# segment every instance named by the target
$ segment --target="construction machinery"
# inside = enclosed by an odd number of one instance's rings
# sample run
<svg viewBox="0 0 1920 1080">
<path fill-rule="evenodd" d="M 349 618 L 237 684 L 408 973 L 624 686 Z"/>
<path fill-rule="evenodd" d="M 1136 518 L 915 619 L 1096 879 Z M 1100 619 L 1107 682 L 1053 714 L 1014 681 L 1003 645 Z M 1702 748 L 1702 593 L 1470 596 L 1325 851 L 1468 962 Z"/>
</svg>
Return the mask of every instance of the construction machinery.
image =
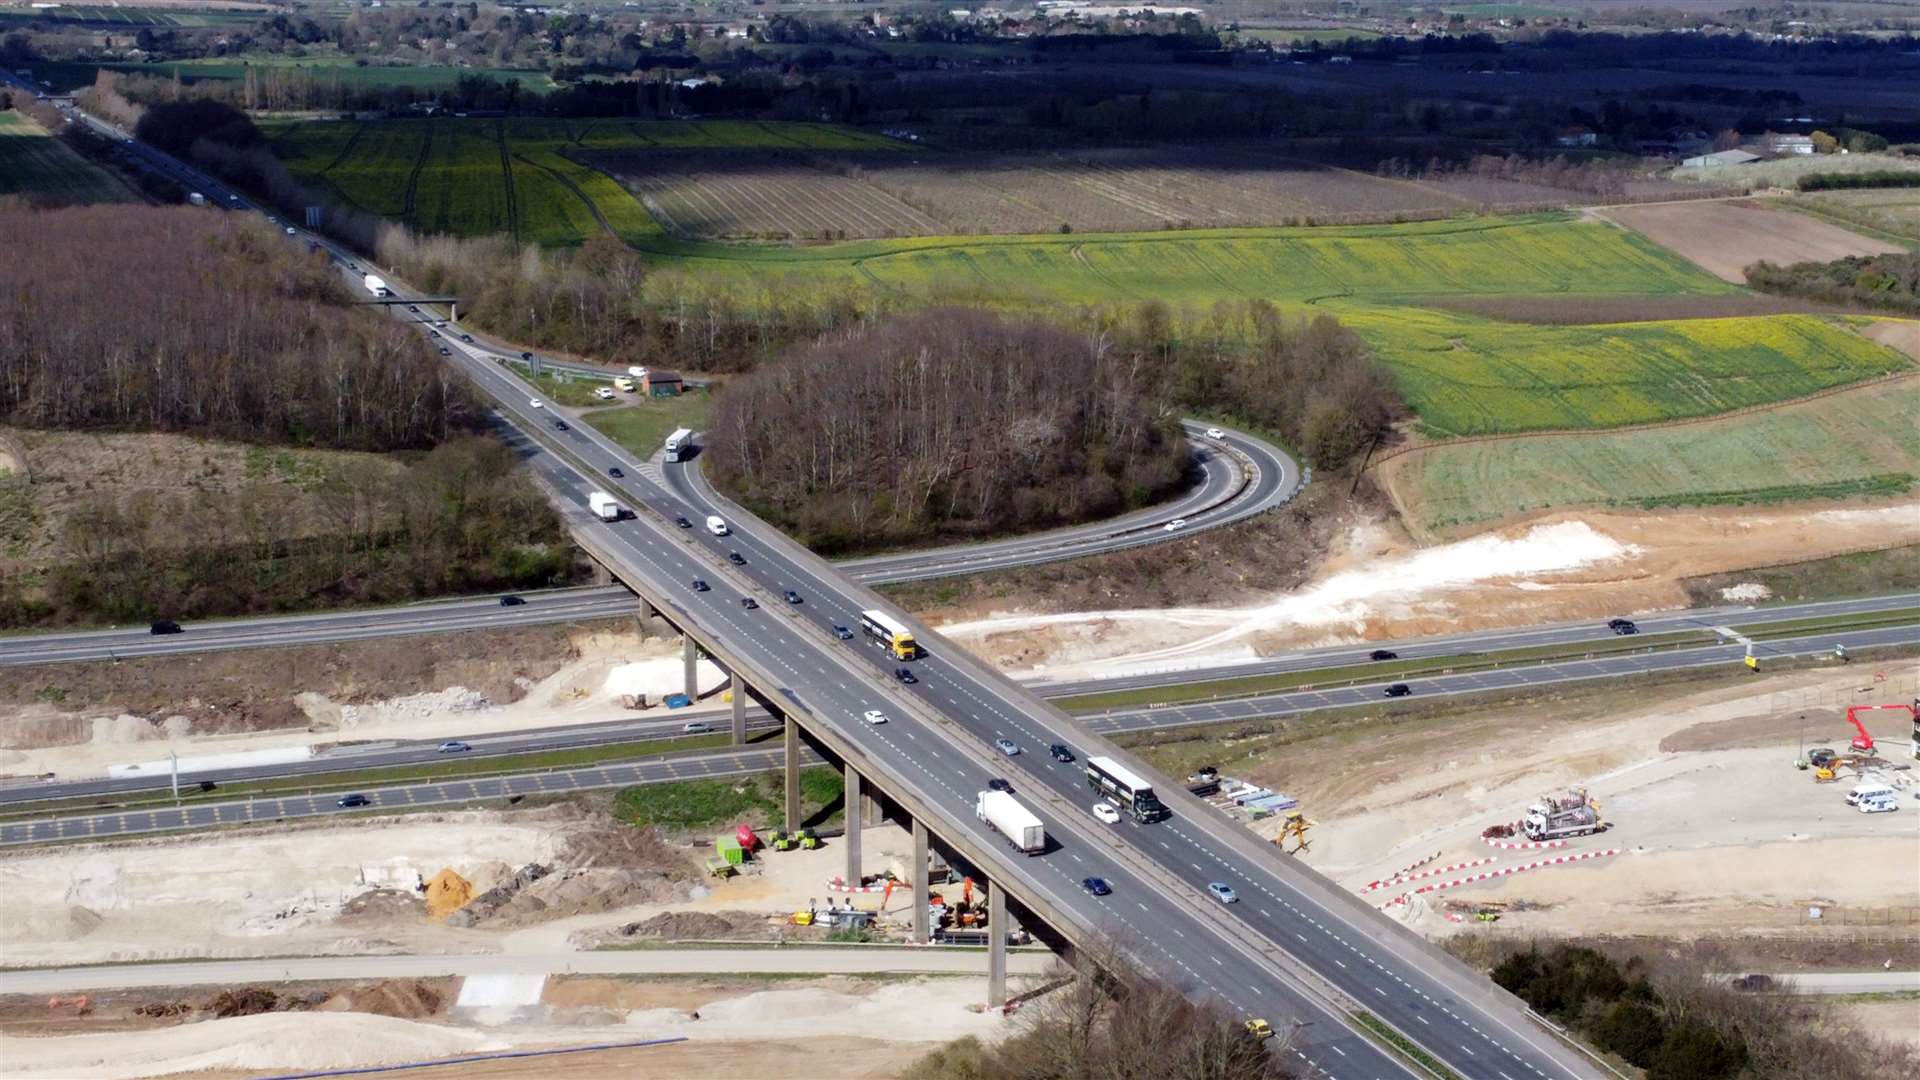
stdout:
<svg viewBox="0 0 1920 1080">
<path fill-rule="evenodd" d="M 1309 849 L 1310 843 L 1306 838 L 1306 833 L 1313 823 L 1298 811 L 1291 811 L 1286 814 L 1280 830 L 1273 838 L 1273 843 L 1281 848 L 1286 854 L 1297 855 Z M 1289 837 L 1296 843 L 1290 851 L 1286 846 Z"/>
<path fill-rule="evenodd" d="M 1586 835 L 1600 831 L 1605 826 L 1599 812 L 1599 804 L 1591 799 L 1585 788 L 1572 790 L 1564 795 L 1548 795 L 1529 807 L 1521 823 L 1522 831 L 1530 840 L 1539 841 Z"/>
<path fill-rule="evenodd" d="M 767 846 L 773 851 L 804 850 L 818 849 L 822 845 L 819 837 L 810 829 L 802 829 L 790 834 L 783 830 L 773 832 L 767 842 Z"/>
<path fill-rule="evenodd" d="M 1269 1021 L 1263 1018 L 1255 1018 L 1245 1021 L 1245 1029 L 1255 1038 L 1263 1041 L 1274 1036 L 1274 1031 Z"/>
</svg>

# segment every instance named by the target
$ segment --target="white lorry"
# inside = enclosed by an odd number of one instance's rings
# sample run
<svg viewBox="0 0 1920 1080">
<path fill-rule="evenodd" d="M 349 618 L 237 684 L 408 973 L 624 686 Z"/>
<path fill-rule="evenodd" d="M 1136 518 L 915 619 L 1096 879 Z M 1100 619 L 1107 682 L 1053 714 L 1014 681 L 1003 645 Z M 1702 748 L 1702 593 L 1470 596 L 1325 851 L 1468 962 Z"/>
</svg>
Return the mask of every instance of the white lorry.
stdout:
<svg viewBox="0 0 1920 1080">
<path fill-rule="evenodd" d="M 976 803 L 976 816 L 990 827 L 1003 835 L 1016 850 L 1029 855 L 1039 854 L 1045 850 L 1046 840 L 1042 822 L 1009 794 L 1005 792 L 989 790 L 978 792 Z"/>
<path fill-rule="evenodd" d="M 203 207 L 207 205 L 207 200 L 204 194 L 197 192 L 191 192 L 188 196 L 188 201 L 192 206 Z"/>
<path fill-rule="evenodd" d="M 715 536 L 727 536 L 731 531 L 723 518 L 717 515 L 709 515 L 706 520 L 705 524 L 708 531 Z"/>
<path fill-rule="evenodd" d="M 1597 810 L 1592 805 L 1582 805 L 1565 809 L 1542 812 L 1540 807 L 1532 807 L 1521 823 L 1523 831 L 1530 841 L 1543 841 L 1591 834 L 1601 830 L 1603 823 Z"/>
<path fill-rule="evenodd" d="M 601 520 L 610 522 L 620 520 L 624 514 L 624 508 L 613 496 L 603 491 L 594 491 L 589 494 L 588 503 L 590 510 Z"/>
<path fill-rule="evenodd" d="M 388 298 L 392 296 L 391 290 L 381 277 L 370 273 L 364 276 L 363 281 L 364 287 L 372 294 L 377 297 Z"/>
</svg>

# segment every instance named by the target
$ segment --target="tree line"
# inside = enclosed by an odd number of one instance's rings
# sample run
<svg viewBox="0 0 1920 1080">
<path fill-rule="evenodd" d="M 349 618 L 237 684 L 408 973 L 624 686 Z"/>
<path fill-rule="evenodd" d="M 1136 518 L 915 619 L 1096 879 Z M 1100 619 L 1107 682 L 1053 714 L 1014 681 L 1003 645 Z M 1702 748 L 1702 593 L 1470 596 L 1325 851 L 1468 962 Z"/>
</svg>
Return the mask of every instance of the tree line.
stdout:
<svg viewBox="0 0 1920 1080">
<path fill-rule="evenodd" d="M 709 474 L 756 509 L 792 528 L 810 547 L 829 552 L 892 544 L 939 535 L 981 535 L 1103 517 L 1149 503 L 1175 489 L 1186 476 L 1190 458 L 1161 374 L 1144 356 L 1120 351 L 1102 337 L 966 309 L 939 309 L 827 336 L 730 383 L 710 422 Z"/>
<path fill-rule="evenodd" d="M 348 306 L 345 290 L 323 256 L 301 253 L 258 218 L 199 209 L 98 206 L 45 211 L 0 207 L 0 233 L 8 239 L 0 269 L 0 419 L 30 427 L 187 432 L 249 441 L 374 450 L 426 448 L 470 424 L 474 411 L 470 388 L 415 335 Z"/>
<path fill-rule="evenodd" d="M 1756 290 L 1843 305 L 1857 305 L 1920 315 L 1920 256 L 1908 252 L 1868 256 L 1851 256 L 1828 262 L 1804 262 L 1782 266 L 1762 261 L 1745 268 L 1747 284 Z"/>
</svg>

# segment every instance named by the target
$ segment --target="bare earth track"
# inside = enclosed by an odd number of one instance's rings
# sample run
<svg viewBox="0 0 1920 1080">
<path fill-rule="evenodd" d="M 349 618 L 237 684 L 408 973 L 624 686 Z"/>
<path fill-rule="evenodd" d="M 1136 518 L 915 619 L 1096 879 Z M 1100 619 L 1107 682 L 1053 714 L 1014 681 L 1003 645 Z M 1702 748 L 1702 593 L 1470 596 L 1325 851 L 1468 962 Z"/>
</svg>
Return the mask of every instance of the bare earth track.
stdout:
<svg viewBox="0 0 1920 1080">
<path fill-rule="evenodd" d="M 1778 210 L 1750 200 L 1722 202 L 1667 203 L 1615 207 L 1593 211 L 1595 215 L 1643 234 L 1728 282 L 1744 283 L 1744 267 L 1763 260 L 1778 264 L 1833 260 L 1849 256 L 1900 252 L 1902 248 L 1801 214 Z"/>
</svg>

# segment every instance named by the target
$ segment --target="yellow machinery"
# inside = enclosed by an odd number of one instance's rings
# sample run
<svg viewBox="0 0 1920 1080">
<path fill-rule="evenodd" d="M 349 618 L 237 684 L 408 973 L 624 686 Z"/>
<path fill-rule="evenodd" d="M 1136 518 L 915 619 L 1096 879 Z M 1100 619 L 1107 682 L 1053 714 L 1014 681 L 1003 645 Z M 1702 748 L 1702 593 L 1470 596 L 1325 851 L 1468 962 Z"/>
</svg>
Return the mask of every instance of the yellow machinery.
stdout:
<svg viewBox="0 0 1920 1080">
<path fill-rule="evenodd" d="M 1246 1030 L 1257 1039 L 1262 1040 L 1270 1038 L 1274 1035 L 1274 1030 L 1267 1020 L 1260 1018 L 1246 1020 L 1245 1025 Z"/>
<path fill-rule="evenodd" d="M 1291 811 L 1286 814 L 1279 832 L 1273 839 L 1273 843 L 1288 854 L 1298 854 L 1308 849 L 1311 843 L 1306 839 L 1306 833 L 1313 823 L 1307 819 L 1298 811 Z M 1289 838 L 1294 839 L 1296 846 L 1289 850 L 1285 848 Z"/>
</svg>

